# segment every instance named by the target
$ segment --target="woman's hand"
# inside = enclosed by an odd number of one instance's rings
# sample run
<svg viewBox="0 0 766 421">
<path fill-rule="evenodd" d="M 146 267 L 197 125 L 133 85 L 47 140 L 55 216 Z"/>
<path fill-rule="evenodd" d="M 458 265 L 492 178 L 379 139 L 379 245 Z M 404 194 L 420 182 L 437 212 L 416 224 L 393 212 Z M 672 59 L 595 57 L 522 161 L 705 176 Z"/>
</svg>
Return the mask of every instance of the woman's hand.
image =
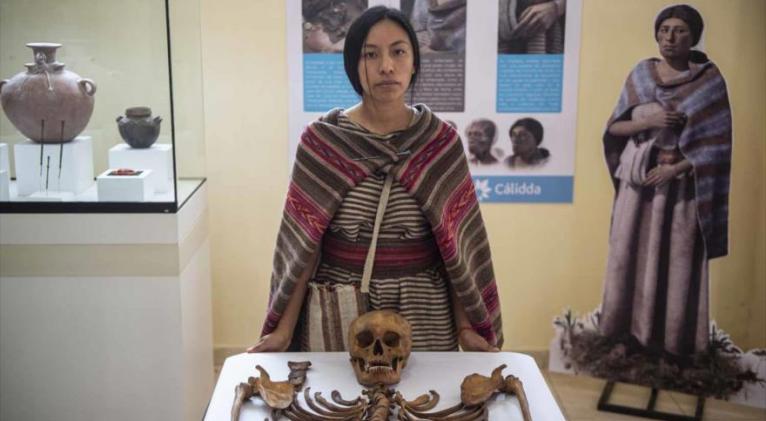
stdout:
<svg viewBox="0 0 766 421">
<path fill-rule="evenodd" d="M 258 342 L 253 346 L 248 348 L 246 352 L 249 353 L 272 352 L 283 352 L 287 350 L 292 339 L 290 335 L 285 334 L 278 330 L 275 331 L 260 338 Z"/>
<path fill-rule="evenodd" d="M 470 328 L 463 328 L 459 331 L 458 338 L 459 344 L 462 350 L 469 352 L 475 351 L 482 352 L 499 352 L 498 348 L 489 344 L 483 337 Z"/>
<path fill-rule="evenodd" d="M 520 16 L 518 25 L 511 33 L 511 38 L 529 38 L 543 32 L 548 30 L 557 19 L 559 14 L 557 7 L 553 1 L 530 6 L 525 9 Z"/>
<path fill-rule="evenodd" d="M 645 186 L 653 186 L 657 187 L 662 185 L 668 182 L 677 176 L 680 173 L 675 165 L 658 165 L 650 170 L 644 183 Z"/>
<path fill-rule="evenodd" d="M 687 116 L 684 113 L 676 111 L 669 111 L 663 110 L 652 114 L 647 117 L 646 124 L 649 126 L 646 128 L 655 128 L 659 129 L 668 128 L 675 128 L 673 129 L 682 128 L 686 123 Z"/>
</svg>

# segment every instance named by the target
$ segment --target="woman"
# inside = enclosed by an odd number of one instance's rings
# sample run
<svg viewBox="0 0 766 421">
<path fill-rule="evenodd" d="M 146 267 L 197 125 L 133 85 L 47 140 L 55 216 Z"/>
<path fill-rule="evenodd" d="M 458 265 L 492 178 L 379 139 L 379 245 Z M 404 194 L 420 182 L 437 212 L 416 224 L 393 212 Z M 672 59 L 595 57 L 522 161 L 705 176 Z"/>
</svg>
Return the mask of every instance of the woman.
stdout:
<svg viewBox="0 0 766 421">
<path fill-rule="evenodd" d="M 653 58 L 641 61 L 630 74 L 603 138 L 606 161 L 617 190 L 613 210 L 609 253 L 600 328 L 604 334 L 618 336 L 630 334 L 648 349 L 683 357 L 705 349 L 709 335 L 708 284 L 708 259 L 727 255 L 728 196 L 731 148 L 731 117 L 725 83 L 717 67 L 702 53 L 690 49 L 699 42 L 703 27 L 702 18 L 696 10 L 686 5 L 676 5 L 663 10 L 656 19 L 654 28 L 661 59 Z"/>
<path fill-rule="evenodd" d="M 356 308 L 334 311 L 336 293 L 350 289 L 368 292 L 368 307 L 359 299 L 360 313 L 370 309 L 394 309 L 408 319 L 413 329 L 413 350 L 453 350 L 494 351 L 503 343 L 500 310 L 487 239 L 462 145 L 456 131 L 423 105 L 408 106 L 405 102 L 406 91 L 417 79 L 420 61 L 417 39 L 407 19 L 397 10 L 376 6 L 364 12 L 349 28 L 344 49 L 344 66 L 352 86 L 361 97 L 361 102 L 347 110 L 335 109 L 306 128 L 299 145 L 276 248 L 269 309 L 260 340 L 249 352 L 300 350 L 342 350 L 350 319 L 358 313 Z M 317 317 L 310 305 L 319 302 L 330 303 L 318 310 L 328 317 Z M 379 232 L 377 242 L 372 241 L 374 230 Z M 371 256 L 375 265 L 364 264 Z"/>
<path fill-rule="evenodd" d="M 537 120 L 530 118 L 523 118 L 516 121 L 509 130 L 509 134 L 512 145 L 513 154 L 506 159 L 506 164 L 512 168 L 516 169 L 541 166 L 548 162 L 550 155 L 549 151 L 545 148 L 539 147 L 543 140 L 543 136 L 544 132 L 542 124 Z"/>
</svg>

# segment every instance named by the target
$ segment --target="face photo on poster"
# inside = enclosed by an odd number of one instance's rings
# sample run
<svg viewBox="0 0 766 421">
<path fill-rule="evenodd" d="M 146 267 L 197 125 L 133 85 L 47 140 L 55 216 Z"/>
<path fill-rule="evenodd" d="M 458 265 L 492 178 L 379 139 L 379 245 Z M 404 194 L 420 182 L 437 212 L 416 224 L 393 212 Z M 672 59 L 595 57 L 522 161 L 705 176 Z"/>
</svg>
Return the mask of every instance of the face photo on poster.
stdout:
<svg viewBox="0 0 766 421">
<path fill-rule="evenodd" d="M 563 132 L 555 123 L 555 119 L 545 114 L 527 116 L 523 115 L 510 117 L 506 116 L 491 116 L 495 119 L 480 117 L 451 121 L 455 126 L 463 141 L 472 174 L 476 176 L 512 174 L 557 174 L 566 170 L 565 162 L 555 156 L 555 151 L 565 149 Z"/>
<path fill-rule="evenodd" d="M 580 318 L 568 311 L 554 321 L 556 334 L 550 349 L 550 370 L 587 374 L 622 383 L 629 383 L 705 397 L 716 397 L 766 408 L 766 353 L 763 349 L 744 352 L 710 318 L 709 260 L 728 255 L 729 196 L 732 149 L 732 119 L 726 83 L 714 61 L 699 49 L 705 22 L 698 10 L 688 5 L 670 5 L 658 13 L 648 34 L 641 42 L 654 42 L 658 55 L 640 60 L 628 75 L 611 116 L 607 118 L 602 142 L 607 171 L 615 188 L 611 219 L 603 222 L 610 225 L 601 307 Z"/>
<path fill-rule="evenodd" d="M 495 123 L 488 119 L 480 118 L 471 121 L 465 129 L 464 138 L 466 140 L 470 166 L 480 166 L 496 164 L 502 157 L 503 153 L 502 149 L 496 147 L 497 139 L 497 127 Z"/>
</svg>

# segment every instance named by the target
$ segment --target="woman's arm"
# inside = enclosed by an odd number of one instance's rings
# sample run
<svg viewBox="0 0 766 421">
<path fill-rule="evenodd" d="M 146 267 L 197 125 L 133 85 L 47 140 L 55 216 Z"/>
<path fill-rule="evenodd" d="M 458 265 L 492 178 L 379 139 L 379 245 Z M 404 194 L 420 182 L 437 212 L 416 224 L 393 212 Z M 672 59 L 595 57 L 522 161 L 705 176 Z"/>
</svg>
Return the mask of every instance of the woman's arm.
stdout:
<svg viewBox="0 0 766 421">
<path fill-rule="evenodd" d="M 317 252 L 310 258 L 305 270 L 298 279 L 294 290 L 289 299 L 285 310 L 281 317 L 277 327 L 273 332 L 260 338 L 257 344 L 247 349 L 247 353 L 266 352 L 283 352 L 288 348 L 292 340 L 293 333 L 301 310 L 306 293 L 308 282 L 314 271 L 318 260 L 319 252 L 319 248 L 317 248 Z"/>
<path fill-rule="evenodd" d="M 647 177 L 643 185 L 652 186 L 659 186 L 666 183 L 681 174 L 692 169 L 693 165 L 686 159 L 684 159 L 672 165 L 659 165 L 653 168 L 647 173 Z"/>
<path fill-rule="evenodd" d="M 499 352 L 497 347 L 491 345 L 480 335 L 472 328 L 464 308 L 451 286 L 449 290 L 458 337 L 459 345 L 463 351 Z"/>
<path fill-rule="evenodd" d="M 672 128 L 682 127 L 685 123 L 686 117 L 684 113 L 675 111 L 667 111 L 663 110 L 652 114 L 643 119 L 633 120 L 623 120 L 617 121 L 611 124 L 608 129 L 608 133 L 614 136 L 623 137 L 629 137 L 641 132 L 649 129 Z"/>
</svg>

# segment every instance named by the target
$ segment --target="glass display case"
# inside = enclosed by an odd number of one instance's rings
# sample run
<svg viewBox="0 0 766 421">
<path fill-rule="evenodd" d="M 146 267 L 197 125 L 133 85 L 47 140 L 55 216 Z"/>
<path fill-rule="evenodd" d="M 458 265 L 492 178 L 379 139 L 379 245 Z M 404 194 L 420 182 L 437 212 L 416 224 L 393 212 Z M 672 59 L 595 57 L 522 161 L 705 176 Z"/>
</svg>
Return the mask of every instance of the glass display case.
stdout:
<svg viewBox="0 0 766 421">
<path fill-rule="evenodd" d="M 114 0 L 53 2 L 46 0 L 0 0 L 0 209 L 1 213 L 114 212 L 176 212 L 190 195 L 205 181 L 203 104 L 200 44 L 200 8 L 198 0 L 137 0 L 126 2 Z"/>
</svg>

